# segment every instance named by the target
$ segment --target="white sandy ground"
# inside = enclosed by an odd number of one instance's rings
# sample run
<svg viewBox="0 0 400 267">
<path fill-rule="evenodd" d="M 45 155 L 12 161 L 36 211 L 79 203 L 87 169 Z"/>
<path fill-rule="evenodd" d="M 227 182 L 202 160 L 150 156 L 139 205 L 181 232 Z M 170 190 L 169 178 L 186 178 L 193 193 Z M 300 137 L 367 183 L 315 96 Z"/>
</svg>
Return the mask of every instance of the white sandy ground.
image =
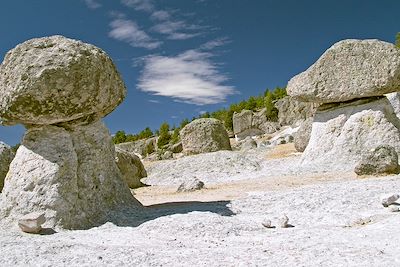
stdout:
<svg viewBox="0 0 400 267">
<path fill-rule="evenodd" d="M 206 189 L 192 193 L 175 193 L 176 183 L 171 175 L 169 184 L 141 188 L 134 191 L 135 196 L 146 206 L 131 221 L 110 223 L 89 230 L 65 231 L 47 235 L 31 235 L 22 233 L 16 228 L 6 229 L 0 225 L 0 266 L 400 266 L 400 213 L 391 213 L 380 204 L 379 198 L 381 194 L 400 191 L 400 176 L 357 178 L 350 172 L 317 172 L 313 169 L 300 169 L 297 163 L 300 157 L 291 153 L 290 146 L 280 146 L 273 151 L 250 152 L 267 159 L 255 174 L 246 171 L 233 175 L 226 172 L 213 183 L 208 180 Z M 269 229 L 262 227 L 261 222 L 266 218 L 271 219 L 273 225 L 277 225 L 277 218 L 285 213 L 294 227 Z M 271 170 L 280 169 L 274 175 Z"/>
</svg>

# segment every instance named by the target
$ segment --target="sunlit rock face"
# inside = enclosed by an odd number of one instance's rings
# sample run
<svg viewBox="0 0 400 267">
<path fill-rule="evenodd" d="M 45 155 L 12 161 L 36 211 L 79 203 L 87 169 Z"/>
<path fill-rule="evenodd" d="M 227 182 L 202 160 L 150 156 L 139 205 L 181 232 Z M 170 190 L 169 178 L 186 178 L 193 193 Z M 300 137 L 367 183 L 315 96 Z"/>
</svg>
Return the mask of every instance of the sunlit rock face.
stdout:
<svg viewBox="0 0 400 267">
<path fill-rule="evenodd" d="M 122 179 L 121 174 L 115 162 L 115 149 L 108 130 L 101 121 L 102 117 L 109 113 L 121 103 L 125 95 L 125 85 L 111 60 L 104 51 L 92 45 L 60 36 L 53 36 L 26 41 L 8 52 L 0 68 L 0 117 L 3 124 L 10 125 L 20 123 L 24 124 L 27 130 L 6 177 L 0 204 L 0 217 L 3 222 L 15 222 L 23 215 L 33 212 L 44 212 L 46 219 L 45 227 L 76 229 L 87 228 L 104 222 L 114 211 L 137 203 L 131 194 L 127 185 Z"/>
</svg>

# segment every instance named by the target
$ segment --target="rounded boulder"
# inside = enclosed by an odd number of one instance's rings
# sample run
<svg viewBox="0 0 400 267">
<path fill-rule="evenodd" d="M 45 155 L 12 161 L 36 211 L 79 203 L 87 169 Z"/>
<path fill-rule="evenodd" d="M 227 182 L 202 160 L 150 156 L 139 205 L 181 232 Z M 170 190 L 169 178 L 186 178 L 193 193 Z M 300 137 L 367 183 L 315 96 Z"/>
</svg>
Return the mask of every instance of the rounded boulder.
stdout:
<svg viewBox="0 0 400 267">
<path fill-rule="evenodd" d="M 0 67 L 0 123 L 4 125 L 13 125 L 19 123 L 27 125 L 47 125 L 75 121 L 93 121 L 105 116 L 116 108 L 124 99 L 126 92 L 125 86 L 115 66 L 109 56 L 102 50 L 95 46 L 61 36 L 50 36 L 52 37 L 35 38 L 18 45 L 7 53 Z"/>
<path fill-rule="evenodd" d="M 222 122 L 216 119 L 210 118 L 204 118 L 195 120 L 184 127 L 180 132 L 181 139 L 183 148 L 183 153 L 187 155 L 205 153 L 213 152 L 221 150 L 231 150 L 230 140 L 227 132 Z"/>
</svg>

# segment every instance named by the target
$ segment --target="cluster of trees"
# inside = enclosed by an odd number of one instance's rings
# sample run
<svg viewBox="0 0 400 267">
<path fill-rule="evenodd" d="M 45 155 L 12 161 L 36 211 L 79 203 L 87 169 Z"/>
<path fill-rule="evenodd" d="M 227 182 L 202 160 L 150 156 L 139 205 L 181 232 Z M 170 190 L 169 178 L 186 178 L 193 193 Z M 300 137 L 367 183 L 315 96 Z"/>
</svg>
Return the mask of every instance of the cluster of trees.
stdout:
<svg viewBox="0 0 400 267">
<path fill-rule="evenodd" d="M 117 144 L 125 142 L 130 142 L 148 138 L 154 136 L 154 134 L 150 128 L 148 127 L 146 127 L 146 128 L 139 133 L 140 134 L 127 134 L 123 131 L 117 131 L 115 135 L 113 136 L 113 140 L 114 144 Z"/>
<path fill-rule="evenodd" d="M 396 35 L 395 40 L 395 44 L 399 49 L 400 47 L 400 33 L 399 31 Z"/>
<path fill-rule="evenodd" d="M 232 104 L 227 108 L 220 109 L 211 113 L 205 113 L 199 116 L 202 118 L 215 118 L 220 120 L 224 122 L 225 127 L 229 130 L 233 130 L 233 120 L 232 120 L 234 112 L 240 113 L 243 109 L 255 111 L 266 107 L 266 114 L 269 120 L 273 121 L 277 120 L 278 115 L 278 111 L 274 104 L 275 101 L 284 97 L 287 96 L 286 89 L 277 86 L 274 90 L 266 89 L 264 93 L 258 96 L 251 96 L 246 100 L 240 101 L 242 102 Z"/>
<path fill-rule="evenodd" d="M 221 120 L 224 124 L 228 130 L 233 130 L 233 115 L 235 112 L 239 113 L 245 109 L 255 111 L 266 107 L 266 113 L 269 120 L 273 121 L 277 119 L 278 111 L 275 107 L 274 102 L 286 96 L 286 88 L 277 87 L 274 90 L 266 89 L 264 93 L 258 96 L 251 96 L 246 100 L 236 103 L 231 104 L 228 108 L 223 108 L 210 113 L 208 112 L 202 114 L 198 117 L 193 117 L 191 121 L 200 118 L 215 118 Z M 119 131 L 114 135 L 113 140 L 115 144 L 140 140 L 155 136 L 153 135 L 159 136 L 158 141 L 158 147 L 161 148 L 168 144 L 174 144 L 179 142 L 179 131 L 185 126 L 190 123 L 189 119 L 183 119 L 178 127 L 173 126 L 172 129 L 167 122 L 162 123 L 159 129 L 152 132 L 148 126 L 138 134 L 127 134 L 123 131 Z"/>
</svg>

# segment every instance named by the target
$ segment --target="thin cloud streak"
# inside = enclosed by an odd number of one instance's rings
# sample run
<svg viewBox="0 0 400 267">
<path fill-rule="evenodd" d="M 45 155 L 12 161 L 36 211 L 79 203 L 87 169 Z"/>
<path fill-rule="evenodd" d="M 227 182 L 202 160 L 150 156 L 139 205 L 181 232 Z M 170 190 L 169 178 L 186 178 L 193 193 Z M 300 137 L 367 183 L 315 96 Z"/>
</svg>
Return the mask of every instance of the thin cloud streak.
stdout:
<svg viewBox="0 0 400 267">
<path fill-rule="evenodd" d="M 138 88 L 142 91 L 156 95 L 170 97 L 176 100 L 176 101 L 198 105 L 213 104 L 224 102 L 228 96 L 236 93 L 235 88 L 223 84 L 229 80 L 227 76 L 220 73 L 216 64 L 211 59 L 213 55 L 211 53 L 198 50 L 189 50 L 174 57 L 162 56 L 149 56 L 144 59 L 145 66 L 139 79 Z"/>
<path fill-rule="evenodd" d="M 147 33 L 140 29 L 138 25 L 133 21 L 127 19 L 120 15 L 120 16 L 114 19 L 110 23 L 111 30 L 109 33 L 109 37 L 117 40 L 122 41 L 129 43 L 132 47 L 139 47 L 149 49 L 149 50 L 157 48 L 161 46 L 163 42 L 152 39 Z"/>
<path fill-rule="evenodd" d="M 97 2 L 95 1 L 97 0 L 84 0 L 85 3 L 88 8 L 92 9 L 96 9 L 102 7 L 102 4 L 101 4 Z"/>
</svg>

